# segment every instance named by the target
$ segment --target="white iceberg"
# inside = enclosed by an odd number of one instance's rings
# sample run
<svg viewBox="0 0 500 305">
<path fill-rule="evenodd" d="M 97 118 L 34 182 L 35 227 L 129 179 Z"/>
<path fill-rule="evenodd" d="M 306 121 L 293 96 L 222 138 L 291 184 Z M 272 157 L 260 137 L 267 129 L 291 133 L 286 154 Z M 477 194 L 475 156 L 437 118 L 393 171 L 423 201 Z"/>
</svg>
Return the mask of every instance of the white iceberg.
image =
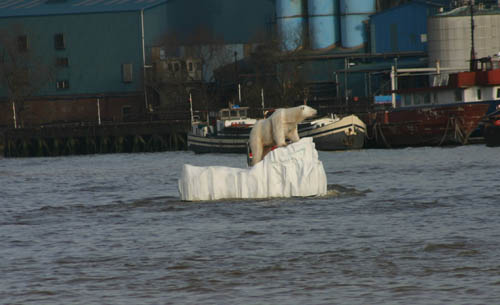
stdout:
<svg viewBox="0 0 500 305">
<path fill-rule="evenodd" d="M 320 196 L 327 194 L 327 179 L 322 162 L 318 159 L 318 155 L 311 137 L 307 137 L 285 147 L 278 148 L 267 154 L 263 160 L 252 167 L 247 169 L 218 166 L 201 167 L 184 164 L 181 176 L 178 182 L 178 187 L 181 200 L 188 201 L 198 201 L 242 198 L 240 199 L 259 198 Z"/>
</svg>

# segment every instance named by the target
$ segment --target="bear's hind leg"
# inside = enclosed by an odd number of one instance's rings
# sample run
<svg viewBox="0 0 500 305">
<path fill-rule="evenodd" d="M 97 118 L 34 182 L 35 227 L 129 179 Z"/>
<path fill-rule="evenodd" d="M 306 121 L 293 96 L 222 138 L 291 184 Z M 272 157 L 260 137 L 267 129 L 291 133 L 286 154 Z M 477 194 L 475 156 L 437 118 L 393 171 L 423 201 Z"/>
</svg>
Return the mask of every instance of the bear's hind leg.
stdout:
<svg viewBox="0 0 500 305">
<path fill-rule="evenodd" d="M 251 142 L 250 145 L 250 147 L 252 155 L 252 166 L 256 164 L 260 161 L 262 160 L 263 155 L 263 147 L 261 143 L 255 143 Z"/>
</svg>

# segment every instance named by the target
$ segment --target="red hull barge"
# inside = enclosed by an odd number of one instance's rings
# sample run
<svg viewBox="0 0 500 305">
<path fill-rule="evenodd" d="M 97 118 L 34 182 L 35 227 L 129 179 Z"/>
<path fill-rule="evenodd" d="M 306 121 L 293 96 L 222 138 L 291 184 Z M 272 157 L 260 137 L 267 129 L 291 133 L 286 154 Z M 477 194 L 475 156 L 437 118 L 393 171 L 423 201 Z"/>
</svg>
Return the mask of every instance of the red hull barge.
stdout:
<svg viewBox="0 0 500 305">
<path fill-rule="evenodd" d="M 381 111 L 370 114 L 370 125 L 372 126 L 371 137 L 372 142 L 378 147 L 392 148 L 397 147 L 424 146 L 459 145 L 467 144 L 470 134 L 477 128 L 479 123 L 484 117 L 487 110 L 490 105 L 487 103 L 468 103 L 448 105 L 431 105 L 427 107 L 404 108 L 400 108 L 388 111 Z"/>
</svg>

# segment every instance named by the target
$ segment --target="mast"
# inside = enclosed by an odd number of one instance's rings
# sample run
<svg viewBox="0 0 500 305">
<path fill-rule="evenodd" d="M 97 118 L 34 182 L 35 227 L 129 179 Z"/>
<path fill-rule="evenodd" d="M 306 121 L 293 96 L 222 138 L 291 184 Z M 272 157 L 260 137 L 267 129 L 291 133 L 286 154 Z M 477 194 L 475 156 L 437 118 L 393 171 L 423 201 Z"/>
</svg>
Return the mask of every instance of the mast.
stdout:
<svg viewBox="0 0 500 305">
<path fill-rule="evenodd" d="M 473 1 L 470 1 L 469 4 L 470 8 L 471 20 L 471 44 L 470 63 L 470 71 L 475 71 L 477 68 L 475 55 L 474 36 L 474 30 L 475 26 L 474 25 L 473 6 Z"/>
</svg>

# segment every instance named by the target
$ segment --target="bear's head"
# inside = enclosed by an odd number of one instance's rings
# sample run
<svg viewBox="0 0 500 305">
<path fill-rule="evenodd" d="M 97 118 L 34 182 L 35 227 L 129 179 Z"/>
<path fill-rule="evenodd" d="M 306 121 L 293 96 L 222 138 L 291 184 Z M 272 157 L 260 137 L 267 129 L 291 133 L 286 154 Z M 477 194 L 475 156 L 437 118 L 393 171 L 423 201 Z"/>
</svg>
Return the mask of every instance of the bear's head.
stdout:
<svg viewBox="0 0 500 305">
<path fill-rule="evenodd" d="M 317 114 L 317 110 L 309 106 L 305 105 L 301 106 L 299 106 L 301 110 L 302 118 L 305 119 L 313 117 Z"/>
</svg>

